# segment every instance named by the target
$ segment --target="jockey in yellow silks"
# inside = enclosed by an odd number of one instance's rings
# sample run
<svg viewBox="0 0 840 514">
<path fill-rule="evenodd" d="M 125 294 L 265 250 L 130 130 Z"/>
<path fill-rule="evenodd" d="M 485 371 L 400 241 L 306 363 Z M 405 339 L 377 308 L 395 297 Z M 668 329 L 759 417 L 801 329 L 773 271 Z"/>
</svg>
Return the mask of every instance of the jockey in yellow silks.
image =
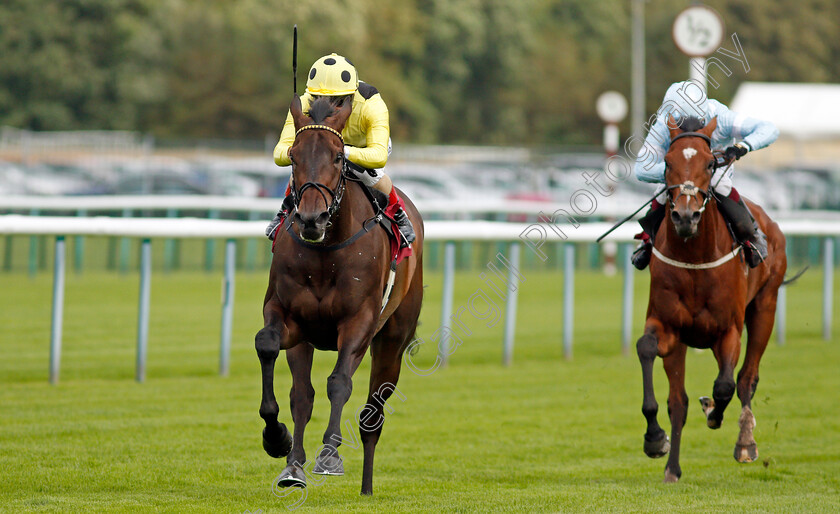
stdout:
<svg viewBox="0 0 840 514">
<path fill-rule="evenodd" d="M 390 206 L 397 203 L 400 207 L 393 217 L 409 245 L 415 238 L 413 228 L 403 208 L 403 202 L 393 187 L 392 181 L 382 169 L 386 164 L 391 151 L 389 117 L 387 106 L 376 88 L 359 80 L 355 66 L 347 59 L 334 53 L 317 60 L 309 70 L 306 91 L 301 98 L 302 111 L 307 114 L 313 100 L 321 96 L 335 97 L 336 104 L 340 105 L 344 97 L 352 96 L 352 111 L 341 133 L 344 140 L 344 152 L 348 162 L 348 169 L 359 181 L 388 195 Z M 293 117 L 289 112 L 279 140 L 274 150 L 274 161 L 279 166 L 290 166 L 289 150 L 294 142 L 296 134 Z M 277 228 L 291 209 L 290 187 L 287 187 L 283 208 L 269 225 L 265 234 L 272 240 Z"/>
</svg>

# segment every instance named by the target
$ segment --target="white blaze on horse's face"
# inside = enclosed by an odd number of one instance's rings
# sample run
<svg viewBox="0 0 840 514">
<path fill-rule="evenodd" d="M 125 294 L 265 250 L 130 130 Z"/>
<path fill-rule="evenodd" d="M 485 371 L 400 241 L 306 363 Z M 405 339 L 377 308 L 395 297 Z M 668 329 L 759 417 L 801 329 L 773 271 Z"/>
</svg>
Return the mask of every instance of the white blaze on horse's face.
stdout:
<svg viewBox="0 0 840 514">
<path fill-rule="evenodd" d="M 682 152 L 687 162 L 689 160 L 697 154 L 697 150 L 693 148 L 684 148 Z"/>
</svg>

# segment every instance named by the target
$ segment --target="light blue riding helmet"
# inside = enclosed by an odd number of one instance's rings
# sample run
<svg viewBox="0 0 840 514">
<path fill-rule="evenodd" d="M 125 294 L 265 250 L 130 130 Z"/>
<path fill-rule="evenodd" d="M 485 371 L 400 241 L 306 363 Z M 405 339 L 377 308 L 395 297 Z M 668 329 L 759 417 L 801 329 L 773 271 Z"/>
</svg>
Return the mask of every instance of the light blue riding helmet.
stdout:
<svg viewBox="0 0 840 514">
<path fill-rule="evenodd" d="M 698 81 L 686 80 L 688 81 L 677 82 L 671 85 L 666 92 L 661 106 L 658 111 L 658 115 L 666 124 L 669 115 L 673 117 L 679 123 L 683 118 L 691 116 L 700 118 L 707 124 L 711 119 L 709 108 L 709 101 L 705 90 Z"/>
</svg>

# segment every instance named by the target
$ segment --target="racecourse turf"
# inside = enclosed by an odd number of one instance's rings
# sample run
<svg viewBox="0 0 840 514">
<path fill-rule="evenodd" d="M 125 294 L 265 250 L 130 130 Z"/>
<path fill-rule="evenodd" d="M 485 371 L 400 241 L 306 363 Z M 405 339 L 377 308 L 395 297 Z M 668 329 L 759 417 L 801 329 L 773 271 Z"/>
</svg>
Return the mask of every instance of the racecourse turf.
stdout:
<svg viewBox="0 0 840 514">
<path fill-rule="evenodd" d="M 513 366 L 501 366 L 502 321 L 491 327 L 467 314 L 465 321 L 472 333 L 452 355 L 449 367 L 421 377 L 404 367 L 399 387 L 405 399 L 392 398 L 376 458 L 373 497 L 360 497 L 362 450 L 342 446 L 347 475 L 330 478 L 282 498 L 272 492 L 272 483 L 286 462 L 269 458 L 261 448 L 260 375 L 252 338 L 260 326 L 265 273 L 237 273 L 231 374 L 225 378 L 218 376 L 221 274 L 199 272 L 153 274 L 147 380 L 141 385 L 134 381 L 138 280 L 137 273 L 87 272 L 67 275 L 63 352 L 60 384 L 47 384 L 52 284 L 49 272 L 31 278 L 21 271 L 0 274 L 0 511 L 285 512 L 297 501 L 302 512 L 475 512 L 840 512 L 840 347 L 838 322 L 831 343 L 821 338 L 821 269 L 812 269 L 788 291 L 787 344 L 779 347 L 773 338 L 762 362 L 761 380 L 754 402 L 759 461 L 741 465 L 731 457 L 737 433 L 738 400 L 732 402 L 719 431 L 707 429 L 696 397 L 710 394 L 717 369 L 710 352 L 688 352 L 687 387 L 690 403 L 681 456 L 683 479 L 677 484 L 661 484 L 665 459 L 651 460 L 642 453 L 643 432 L 641 373 L 633 346 L 629 357 L 621 354 L 619 337 L 621 278 L 580 271 L 576 276 L 574 359 L 565 361 L 562 350 L 562 274 L 527 270 L 520 292 Z M 324 386 L 336 353 L 317 353 L 313 374 L 317 402 L 305 438 L 310 458 L 319 446 L 329 412 Z M 429 273 L 419 336 L 427 337 L 439 326 L 441 275 Z M 369 366 L 367 358 L 355 377 L 355 390 L 343 416 L 349 421 L 366 397 Z M 482 285 L 475 270 L 457 275 L 455 307 L 461 306 Z M 282 420 L 290 424 L 288 405 L 289 371 L 281 354 L 276 381 Z M 639 334 L 647 298 L 647 274 L 636 272 L 635 337 Z M 660 422 L 668 430 L 665 374 L 657 361 L 655 376 Z M 435 351 L 429 343 L 415 356 L 418 367 L 431 364 Z"/>
</svg>

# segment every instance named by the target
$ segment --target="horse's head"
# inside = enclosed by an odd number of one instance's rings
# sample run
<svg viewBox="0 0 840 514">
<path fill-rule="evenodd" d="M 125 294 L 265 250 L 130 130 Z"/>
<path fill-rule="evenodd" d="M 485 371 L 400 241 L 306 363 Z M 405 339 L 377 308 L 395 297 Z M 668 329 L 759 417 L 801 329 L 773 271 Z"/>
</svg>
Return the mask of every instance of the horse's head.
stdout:
<svg viewBox="0 0 840 514">
<path fill-rule="evenodd" d="M 692 117 L 684 118 L 679 126 L 671 116 L 668 121 L 671 141 L 665 157 L 666 169 L 665 174 L 671 218 L 678 236 L 686 239 L 697 235 L 699 222 L 709 200 L 711 179 L 715 166 L 715 159 L 710 147 L 711 136 L 716 127 L 717 121 L 715 117 L 704 127 L 702 120 Z"/>
<path fill-rule="evenodd" d="M 294 217 L 301 239 L 312 242 L 321 242 L 324 238 L 330 217 L 338 207 L 344 186 L 342 171 L 344 164 L 344 145 L 341 132 L 352 110 L 352 101 L 346 97 L 337 107 L 329 97 L 320 97 L 312 102 L 308 116 L 302 112 L 300 99 L 296 94 L 289 109 L 293 117 L 296 131 L 295 140 L 289 151 L 292 167 L 296 211 Z"/>
</svg>

